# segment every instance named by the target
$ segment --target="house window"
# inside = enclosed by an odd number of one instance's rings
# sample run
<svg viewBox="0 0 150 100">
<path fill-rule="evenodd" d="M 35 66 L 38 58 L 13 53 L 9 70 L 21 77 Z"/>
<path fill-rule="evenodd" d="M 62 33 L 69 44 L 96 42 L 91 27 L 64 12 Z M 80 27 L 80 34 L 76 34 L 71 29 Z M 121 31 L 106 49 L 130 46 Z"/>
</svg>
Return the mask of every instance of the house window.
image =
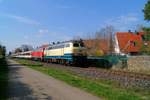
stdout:
<svg viewBox="0 0 150 100">
<path fill-rule="evenodd" d="M 137 44 L 137 41 L 131 41 L 131 43 L 130 41 L 131 45 L 135 46 L 133 47 L 137 46 L 138 42 Z"/>
<path fill-rule="evenodd" d="M 133 42 L 133 45 L 136 46 L 136 42 Z"/>
<path fill-rule="evenodd" d="M 149 44 L 146 42 L 143 44 L 146 46 Z"/>
</svg>

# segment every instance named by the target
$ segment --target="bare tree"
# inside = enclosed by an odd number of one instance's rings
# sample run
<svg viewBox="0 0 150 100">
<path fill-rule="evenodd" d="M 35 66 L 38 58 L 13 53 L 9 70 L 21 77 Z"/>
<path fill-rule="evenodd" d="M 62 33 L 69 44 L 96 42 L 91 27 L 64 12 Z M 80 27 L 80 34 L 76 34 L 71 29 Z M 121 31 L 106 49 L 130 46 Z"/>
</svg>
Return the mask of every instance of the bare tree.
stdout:
<svg viewBox="0 0 150 100">
<path fill-rule="evenodd" d="M 114 27 L 110 25 L 111 26 L 107 26 L 105 27 L 100 29 L 100 31 L 96 31 L 98 32 L 88 34 L 89 37 L 86 38 L 84 44 L 85 42 L 85 45 L 87 49 L 87 54 L 91 55 L 92 56 L 100 56 L 104 54 L 111 53 L 115 52 L 114 51 L 114 35 L 115 29 Z"/>
<path fill-rule="evenodd" d="M 14 53 L 18 53 L 23 51 L 19 48 L 16 48 L 14 52 Z"/>
<path fill-rule="evenodd" d="M 108 45 L 109 51 L 110 54 L 114 52 L 114 36 L 115 28 L 111 25 L 109 26 L 107 26 L 101 29 L 99 33 L 100 34 L 99 37 L 101 34 L 102 37 L 100 38 L 104 38 L 103 39 L 108 41 Z"/>
<path fill-rule="evenodd" d="M 25 45 L 21 45 L 20 49 L 25 52 L 26 51 L 34 50 L 32 49 L 34 48 L 30 45 L 29 45 L 23 44 Z"/>
<path fill-rule="evenodd" d="M 139 32 L 143 32 L 143 30 L 144 26 L 142 24 L 138 24 L 136 27 L 136 31 Z"/>
<path fill-rule="evenodd" d="M 80 40 L 82 38 L 80 36 L 77 36 L 73 37 L 73 40 Z"/>
<path fill-rule="evenodd" d="M 109 52 L 111 55 L 114 51 L 114 34 L 115 30 L 113 26 L 108 26 L 107 25 L 106 30 L 109 36 L 108 38 L 109 40 Z"/>
</svg>

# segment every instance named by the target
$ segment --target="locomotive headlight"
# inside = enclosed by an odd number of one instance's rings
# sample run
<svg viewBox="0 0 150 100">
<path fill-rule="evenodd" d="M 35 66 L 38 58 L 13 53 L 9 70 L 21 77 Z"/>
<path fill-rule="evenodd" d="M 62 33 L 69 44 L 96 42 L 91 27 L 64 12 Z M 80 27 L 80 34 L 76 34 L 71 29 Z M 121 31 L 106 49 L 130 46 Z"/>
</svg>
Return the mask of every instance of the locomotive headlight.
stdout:
<svg viewBox="0 0 150 100">
<path fill-rule="evenodd" d="M 74 49 L 73 51 L 74 55 L 85 55 L 84 49 L 79 48 L 81 49 L 77 48 L 79 49 Z"/>
</svg>

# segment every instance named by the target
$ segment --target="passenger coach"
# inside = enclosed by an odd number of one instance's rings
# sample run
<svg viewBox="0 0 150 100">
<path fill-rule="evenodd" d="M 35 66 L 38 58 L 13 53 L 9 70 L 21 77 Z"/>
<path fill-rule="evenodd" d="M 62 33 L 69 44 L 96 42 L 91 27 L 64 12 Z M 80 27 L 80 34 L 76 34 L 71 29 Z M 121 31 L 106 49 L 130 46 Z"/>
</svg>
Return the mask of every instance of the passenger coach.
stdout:
<svg viewBox="0 0 150 100">
<path fill-rule="evenodd" d="M 18 58 L 31 59 L 32 57 L 31 53 L 33 52 L 31 51 L 25 51 L 27 52 L 22 52 L 15 54 L 11 55 L 13 56 L 11 57 Z"/>
</svg>

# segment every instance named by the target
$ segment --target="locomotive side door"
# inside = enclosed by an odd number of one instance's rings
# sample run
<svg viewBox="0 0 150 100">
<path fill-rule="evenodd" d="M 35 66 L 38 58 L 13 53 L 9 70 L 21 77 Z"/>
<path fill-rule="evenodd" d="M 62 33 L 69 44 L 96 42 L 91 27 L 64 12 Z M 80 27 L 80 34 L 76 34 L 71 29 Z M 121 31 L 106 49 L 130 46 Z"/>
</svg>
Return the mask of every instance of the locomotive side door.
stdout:
<svg viewBox="0 0 150 100">
<path fill-rule="evenodd" d="M 64 53 L 65 43 L 61 49 L 61 56 L 64 56 Z"/>
</svg>

